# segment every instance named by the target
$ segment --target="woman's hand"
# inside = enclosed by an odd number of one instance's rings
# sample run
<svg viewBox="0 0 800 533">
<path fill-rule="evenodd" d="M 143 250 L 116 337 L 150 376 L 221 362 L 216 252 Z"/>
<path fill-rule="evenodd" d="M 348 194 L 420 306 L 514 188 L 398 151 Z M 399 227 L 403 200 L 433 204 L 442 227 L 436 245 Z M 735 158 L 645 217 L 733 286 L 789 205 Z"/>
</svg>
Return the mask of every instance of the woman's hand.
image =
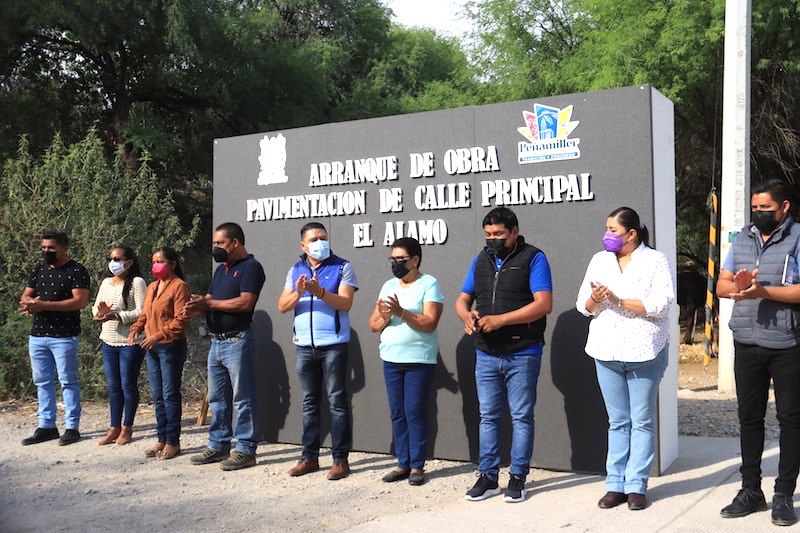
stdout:
<svg viewBox="0 0 800 533">
<path fill-rule="evenodd" d="M 149 350 L 155 347 L 158 343 L 158 338 L 155 336 L 149 336 L 142 340 L 140 343 L 141 348 L 146 349 L 144 350 Z"/>
</svg>

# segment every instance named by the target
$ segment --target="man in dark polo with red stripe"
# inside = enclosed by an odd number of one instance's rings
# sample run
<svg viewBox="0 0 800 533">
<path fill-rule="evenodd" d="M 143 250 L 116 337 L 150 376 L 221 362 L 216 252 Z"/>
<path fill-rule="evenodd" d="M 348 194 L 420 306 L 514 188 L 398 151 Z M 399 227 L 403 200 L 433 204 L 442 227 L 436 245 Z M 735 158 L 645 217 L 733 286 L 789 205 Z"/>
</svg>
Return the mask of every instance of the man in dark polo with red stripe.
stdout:
<svg viewBox="0 0 800 533">
<path fill-rule="evenodd" d="M 198 465 L 220 462 L 222 470 L 236 470 L 254 466 L 258 441 L 255 435 L 257 424 L 256 410 L 255 339 L 251 326 L 254 309 L 265 280 L 264 268 L 245 248 L 245 239 L 241 225 L 229 222 L 218 226 L 213 236 L 212 257 L 219 263 L 205 297 L 194 294 L 186 306 L 187 313 L 195 314 L 206 313 L 207 325 L 212 339 L 208 360 L 208 400 L 213 416 L 209 431 L 209 444 L 205 451 L 192 457 L 190 463 Z M 231 454 L 231 441 L 234 436 L 236 440 L 235 448 Z M 236 421 L 232 428 L 232 418 Z"/>
</svg>

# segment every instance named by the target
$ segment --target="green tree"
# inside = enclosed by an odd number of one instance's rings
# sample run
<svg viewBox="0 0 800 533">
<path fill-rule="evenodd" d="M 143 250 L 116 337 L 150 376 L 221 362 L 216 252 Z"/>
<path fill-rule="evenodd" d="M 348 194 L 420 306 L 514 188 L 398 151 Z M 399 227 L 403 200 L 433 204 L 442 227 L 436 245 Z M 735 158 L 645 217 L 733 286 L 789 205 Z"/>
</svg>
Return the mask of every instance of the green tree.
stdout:
<svg viewBox="0 0 800 533">
<path fill-rule="evenodd" d="M 390 32 L 384 46 L 376 53 L 371 70 L 364 77 L 356 80 L 352 91 L 338 110 L 337 116 L 352 118 L 363 118 L 458 107 L 477 104 L 478 85 L 470 68 L 465 54 L 457 40 L 440 36 L 430 29 L 394 27 Z"/>
<path fill-rule="evenodd" d="M 180 222 L 170 190 L 166 189 L 145 158 L 133 169 L 127 164 L 122 149 L 111 162 L 105 156 L 102 140 L 94 130 L 84 139 L 68 147 L 57 136 L 48 150 L 39 158 L 33 154 L 26 139 L 21 140 L 16 156 L 3 165 L 0 177 L 0 222 L 5 230 L 0 236 L 0 253 L 4 259 L 0 264 L 0 320 L 5 325 L 0 334 L 0 341 L 4 347 L 0 355 L 0 397 L 17 396 L 30 392 L 30 371 L 27 359 L 27 337 L 31 320 L 17 315 L 18 299 L 26 284 L 28 271 L 40 258 L 41 232 L 46 229 L 63 229 L 70 237 L 70 256 L 86 266 L 92 276 L 91 299 L 107 271 L 107 255 L 112 246 L 125 242 L 139 253 L 143 266 L 147 265 L 150 252 L 162 245 L 169 245 L 180 251 L 193 244 L 199 231 L 200 219 L 195 215 L 190 226 L 184 227 Z M 97 341 L 98 328 L 91 319 L 91 312 L 85 311 L 82 316 L 83 331 L 79 355 L 82 387 L 91 396 L 105 389 Z"/>
</svg>

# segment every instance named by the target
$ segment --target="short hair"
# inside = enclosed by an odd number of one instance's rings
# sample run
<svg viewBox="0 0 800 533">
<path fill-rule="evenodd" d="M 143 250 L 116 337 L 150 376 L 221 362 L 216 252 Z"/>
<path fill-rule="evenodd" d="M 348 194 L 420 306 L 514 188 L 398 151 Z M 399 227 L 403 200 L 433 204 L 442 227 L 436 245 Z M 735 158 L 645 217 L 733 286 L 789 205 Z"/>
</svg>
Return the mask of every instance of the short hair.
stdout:
<svg viewBox="0 0 800 533">
<path fill-rule="evenodd" d="M 489 212 L 483 219 L 483 226 L 501 224 L 510 231 L 515 227 L 518 227 L 518 219 L 513 211 L 506 207 L 497 207 Z"/>
<path fill-rule="evenodd" d="M 302 227 L 300 231 L 301 241 L 304 237 L 306 232 L 313 229 L 319 229 L 328 233 L 325 227 L 322 223 L 316 222 L 309 222 Z"/>
<path fill-rule="evenodd" d="M 762 181 L 753 186 L 751 195 L 766 193 L 768 193 L 773 200 L 780 204 L 784 201 L 788 201 L 790 205 L 794 206 L 793 196 L 792 192 L 785 182 L 777 178 L 772 178 Z"/>
<path fill-rule="evenodd" d="M 422 254 L 422 250 L 419 242 L 417 239 L 410 237 L 402 237 L 397 239 L 392 243 L 391 248 L 401 248 L 407 251 L 410 256 L 418 256 L 420 259 L 419 263 L 421 266 Z"/>
<path fill-rule="evenodd" d="M 608 216 L 608 218 L 615 218 L 620 225 L 627 231 L 635 229 L 639 238 L 639 241 L 649 247 L 649 230 L 641 221 L 637 212 L 631 208 L 627 207 L 620 207 L 611 212 Z"/>
<path fill-rule="evenodd" d="M 58 230 L 47 230 L 42 233 L 42 240 L 55 240 L 59 245 L 64 246 L 68 246 L 68 239 L 67 235 L 64 231 Z"/>
<path fill-rule="evenodd" d="M 243 246 L 245 243 L 245 238 L 243 230 L 239 224 L 232 222 L 221 223 L 218 227 L 217 225 L 216 231 L 224 231 L 227 238 L 230 239 L 237 239 Z"/>
</svg>

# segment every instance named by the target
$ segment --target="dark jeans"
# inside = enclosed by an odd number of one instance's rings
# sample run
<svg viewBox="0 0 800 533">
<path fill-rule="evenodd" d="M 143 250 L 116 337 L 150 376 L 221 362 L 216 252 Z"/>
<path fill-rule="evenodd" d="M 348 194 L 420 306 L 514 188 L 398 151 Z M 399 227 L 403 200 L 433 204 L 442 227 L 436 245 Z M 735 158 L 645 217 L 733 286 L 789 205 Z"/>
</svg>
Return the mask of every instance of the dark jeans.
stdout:
<svg viewBox="0 0 800 533">
<path fill-rule="evenodd" d="M 406 470 L 410 468 L 423 470 L 427 454 L 428 408 L 432 385 L 436 368 L 436 364 L 412 364 L 394 363 L 384 361 L 384 375 L 392 423 L 392 431 L 399 468 Z"/>
<path fill-rule="evenodd" d="M 320 403 L 324 386 L 328 401 L 331 420 L 332 453 L 334 462 L 346 462 L 351 448 L 351 427 L 349 405 L 346 389 L 347 357 L 347 344 L 342 344 L 316 348 L 297 346 L 296 369 L 303 393 L 302 413 L 303 417 L 303 457 L 313 460 L 318 459 L 321 442 L 321 430 Z"/>
<path fill-rule="evenodd" d="M 777 417 L 780 428 L 780 452 L 778 474 L 775 483 L 774 492 L 793 496 L 800 467 L 800 347 L 776 350 L 734 342 L 735 356 L 734 367 L 737 392 L 742 460 L 741 471 L 743 488 L 760 488 L 761 476 L 761 461 L 765 439 L 764 421 L 771 378 L 773 383 L 776 401 Z"/>
<path fill-rule="evenodd" d="M 140 399 L 138 380 L 145 352 L 138 344 L 121 346 L 113 346 L 102 341 L 102 358 L 108 385 L 111 427 L 132 426 Z"/>
<path fill-rule="evenodd" d="M 187 354 L 187 344 L 185 340 L 163 344 L 159 344 L 152 349 L 147 351 L 147 365 L 149 381 L 156 415 L 158 441 L 175 446 L 179 445 L 182 411 L 181 381 L 183 369 Z"/>
</svg>

